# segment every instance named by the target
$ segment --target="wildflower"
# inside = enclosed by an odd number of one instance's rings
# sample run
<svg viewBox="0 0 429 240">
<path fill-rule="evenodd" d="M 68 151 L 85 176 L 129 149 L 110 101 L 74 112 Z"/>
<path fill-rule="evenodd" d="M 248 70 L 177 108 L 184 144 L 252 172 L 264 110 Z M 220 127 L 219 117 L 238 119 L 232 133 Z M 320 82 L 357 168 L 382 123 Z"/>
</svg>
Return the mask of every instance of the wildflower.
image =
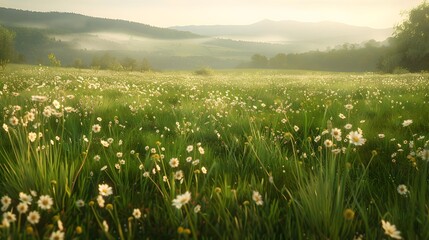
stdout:
<svg viewBox="0 0 429 240">
<path fill-rule="evenodd" d="M 353 220 L 355 215 L 355 213 L 352 209 L 348 208 L 344 210 L 343 215 L 346 220 Z"/>
<path fill-rule="evenodd" d="M 331 130 L 331 134 L 337 141 L 341 141 L 341 134 L 342 134 L 340 129 L 336 128 L 334 128 Z"/>
<path fill-rule="evenodd" d="M 293 126 L 295 132 L 299 131 L 299 127 L 295 125 L 294 124 L 294 128 Z"/>
<path fill-rule="evenodd" d="M 14 116 L 9 119 L 9 123 L 13 126 L 15 126 L 19 124 L 19 122 L 18 118 L 17 118 Z"/>
<path fill-rule="evenodd" d="M 3 218 L 3 219 L 0 225 L 0 228 L 9 228 L 10 227 L 10 223 L 8 222 L 6 218 Z"/>
<path fill-rule="evenodd" d="M 198 148 L 199 153 L 202 155 L 205 153 L 204 147 L 203 149 L 200 145 Z"/>
<path fill-rule="evenodd" d="M 319 135 L 314 138 L 314 142 L 316 142 L 316 144 L 319 140 L 320 142 L 321 136 Z"/>
<path fill-rule="evenodd" d="M 68 113 L 70 113 L 76 111 L 73 107 L 71 107 L 67 106 L 69 107 L 64 107 L 64 110 Z"/>
<path fill-rule="evenodd" d="M 194 213 L 196 213 L 200 212 L 201 208 L 201 204 L 200 206 L 199 204 L 195 206 L 194 209 Z"/>
<path fill-rule="evenodd" d="M 148 178 L 150 175 L 151 174 L 147 171 L 146 170 L 143 174 L 143 177 Z"/>
<path fill-rule="evenodd" d="M 113 205 L 109 203 L 109 204 L 106 205 L 106 209 L 110 211 L 114 210 L 113 209 Z"/>
<path fill-rule="evenodd" d="M 324 143 L 325 147 L 329 148 L 333 146 L 333 142 L 330 140 L 328 139 L 324 141 Z"/>
<path fill-rule="evenodd" d="M 188 153 L 193 151 L 193 145 L 188 145 L 190 146 L 187 146 L 186 150 Z"/>
<path fill-rule="evenodd" d="M 27 204 L 27 205 L 31 205 L 32 200 L 32 196 L 24 193 L 22 192 L 19 193 L 19 198 L 21 202 Z"/>
<path fill-rule="evenodd" d="M 85 206 L 85 204 L 84 200 L 80 199 L 75 202 L 76 207 L 80 208 Z"/>
<path fill-rule="evenodd" d="M 402 184 L 400 184 L 399 186 L 398 184 L 397 191 L 400 195 L 405 195 L 409 192 L 406 185 Z"/>
<path fill-rule="evenodd" d="M 64 229 L 64 227 L 62 221 L 59 219 L 57 222 L 58 229 L 61 231 L 65 230 Z"/>
<path fill-rule="evenodd" d="M 184 192 L 186 193 L 177 196 L 175 197 L 177 198 L 173 199 L 172 204 L 174 206 L 178 209 L 180 209 L 183 205 L 188 203 L 191 199 L 191 193 L 188 191 Z"/>
<path fill-rule="evenodd" d="M 103 224 L 103 231 L 108 232 L 109 231 L 109 227 L 106 221 L 104 220 L 102 224 Z"/>
<path fill-rule="evenodd" d="M 92 131 L 95 133 L 99 133 L 101 130 L 101 126 L 98 124 L 94 124 L 92 127 Z"/>
<path fill-rule="evenodd" d="M 39 96 L 35 95 L 37 96 L 31 96 L 31 100 L 37 102 L 44 102 L 48 99 L 47 98 L 46 96 Z"/>
<path fill-rule="evenodd" d="M 37 136 L 37 134 L 33 132 L 30 132 L 28 135 L 28 140 L 29 138 L 30 142 L 34 142 L 36 140 Z"/>
<path fill-rule="evenodd" d="M 192 161 L 192 164 L 195 166 L 199 164 L 200 160 L 199 159 L 195 159 L 197 160 Z"/>
<path fill-rule="evenodd" d="M 413 122 L 413 120 L 409 119 L 408 120 L 404 120 L 404 122 L 402 124 L 403 127 L 406 127 L 412 124 Z"/>
<path fill-rule="evenodd" d="M 59 101 L 55 100 L 52 102 L 52 103 L 55 108 L 58 109 L 60 108 L 60 104 Z"/>
<path fill-rule="evenodd" d="M 116 154 L 117 158 L 122 158 L 123 157 L 123 153 L 121 152 L 117 152 Z"/>
<path fill-rule="evenodd" d="M 35 114 L 32 112 L 28 112 L 26 116 L 27 116 L 27 120 L 31 122 L 35 120 Z"/>
<path fill-rule="evenodd" d="M 169 163 L 172 168 L 175 168 L 179 166 L 179 162 L 178 158 L 174 158 L 170 159 Z"/>
<path fill-rule="evenodd" d="M 349 140 L 350 143 L 356 145 L 356 146 L 360 146 L 364 144 L 366 140 L 366 139 L 363 138 L 362 134 L 356 131 L 351 131 L 353 132 L 350 132 L 348 136 Z"/>
<path fill-rule="evenodd" d="M 140 219 L 141 217 L 141 213 L 140 209 L 134 209 L 132 215 L 133 215 L 135 219 Z"/>
<path fill-rule="evenodd" d="M 385 138 L 385 134 L 380 133 L 379 135 L 378 133 L 378 137 L 381 139 Z"/>
<path fill-rule="evenodd" d="M 60 240 L 64 239 L 64 232 L 61 232 L 60 230 L 56 230 L 58 231 L 52 232 L 52 234 L 51 234 L 49 239 L 52 240 Z"/>
<path fill-rule="evenodd" d="M 105 171 L 107 169 L 107 165 L 103 166 L 100 170 L 101 171 Z"/>
<path fill-rule="evenodd" d="M 95 160 L 93 161 L 100 161 L 101 157 L 99 155 L 95 155 L 93 159 Z"/>
<path fill-rule="evenodd" d="M 201 170 L 202 173 L 205 174 L 207 173 L 207 169 L 204 167 L 202 167 Z"/>
<path fill-rule="evenodd" d="M 337 149 L 333 149 L 331 152 L 335 154 L 337 154 L 341 153 L 342 150 L 339 148 L 335 148 Z"/>
<path fill-rule="evenodd" d="M 348 110 L 352 110 L 353 109 L 353 105 L 351 104 L 346 104 L 344 107 Z"/>
<path fill-rule="evenodd" d="M 8 223 L 11 223 L 16 221 L 16 215 L 11 212 L 5 212 L 3 215 L 3 219 L 6 219 Z"/>
<path fill-rule="evenodd" d="M 28 205 L 24 203 L 22 203 L 22 202 L 18 204 L 16 208 L 17 208 L 17 211 L 21 214 L 26 213 L 28 210 Z"/>
<path fill-rule="evenodd" d="M 98 186 L 99 194 L 103 196 L 108 196 L 112 194 L 113 194 L 112 187 L 111 187 L 107 184 L 99 184 Z"/>
<path fill-rule="evenodd" d="M 28 215 L 27 218 L 27 220 L 30 224 L 34 224 L 32 225 L 39 223 L 40 219 L 40 215 L 39 212 L 35 211 L 31 211 Z"/>
<path fill-rule="evenodd" d="M 427 149 L 422 150 L 420 153 L 419 151 L 419 156 L 423 159 L 421 160 L 428 161 L 429 161 L 429 150 Z"/>
<path fill-rule="evenodd" d="M 98 202 L 99 207 L 103 208 L 105 203 L 105 201 L 101 195 L 98 195 L 97 200 L 97 204 Z"/>
<path fill-rule="evenodd" d="M 355 235 L 353 239 L 354 240 L 363 240 L 364 238 L 365 237 L 361 234 L 357 235 Z"/>
<path fill-rule="evenodd" d="M 75 231 L 77 234 L 81 234 L 83 231 L 82 227 L 81 226 L 77 226 L 75 229 Z"/>
<path fill-rule="evenodd" d="M 398 239 L 402 239 L 401 235 L 400 237 L 401 232 L 396 229 L 396 226 L 387 221 L 381 220 L 382 226 L 382 227 L 384 230 L 386 235 L 390 236 L 391 238 Z"/>
<path fill-rule="evenodd" d="M 9 131 L 8 126 L 7 124 L 3 124 L 2 126 L 6 133 L 7 132 Z"/>
<path fill-rule="evenodd" d="M 181 180 L 184 176 L 184 174 L 182 170 L 178 170 L 180 171 L 176 171 L 174 175 L 174 178 L 177 180 Z"/>
<path fill-rule="evenodd" d="M 252 197 L 253 201 L 256 201 L 254 202 L 258 205 L 263 205 L 263 200 L 261 194 L 257 191 L 253 191 Z"/>
<path fill-rule="evenodd" d="M 109 144 L 110 145 L 108 141 L 100 140 L 100 142 L 102 145 L 102 146 L 107 148 L 108 146 L 109 148 Z"/>
<path fill-rule="evenodd" d="M 46 210 L 50 209 L 52 207 L 53 203 L 53 199 L 48 195 L 41 195 L 38 201 L 38 205 L 41 209 Z"/>
<path fill-rule="evenodd" d="M 345 119 L 346 117 L 344 114 L 340 113 L 339 116 L 341 119 Z"/>
<path fill-rule="evenodd" d="M 50 109 L 52 108 L 48 106 L 46 107 L 45 107 L 42 113 L 44 116 L 48 118 L 52 115 L 53 109 Z"/>
<path fill-rule="evenodd" d="M 352 128 L 352 124 L 348 124 L 350 123 L 347 124 L 343 127 L 348 130 L 350 130 Z"/>
<path fill-rule="evenodd" d="M 2 211 L 6 211 L 7 209 L 10 205 L 12 201 L 12 199 L 8 196 L 6 195 L 2 197 L 0 201 L 2 203 L 2 207 L 1 209 Z"/>
</svg>

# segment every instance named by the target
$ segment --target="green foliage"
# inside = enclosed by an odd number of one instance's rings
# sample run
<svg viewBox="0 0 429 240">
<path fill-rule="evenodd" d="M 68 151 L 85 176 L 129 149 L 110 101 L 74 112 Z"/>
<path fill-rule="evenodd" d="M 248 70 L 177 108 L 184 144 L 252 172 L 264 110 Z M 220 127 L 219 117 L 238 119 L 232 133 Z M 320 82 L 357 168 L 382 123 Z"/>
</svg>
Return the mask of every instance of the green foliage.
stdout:
<svg viewBox="0 0 429 240">
<path fill-rule="evenodd" d="M 212 69 L 208 67 L 203 67 L 205 68 L 201 68 L 195 71 L 195 74 L 198 75 L 206 76 L 213 75 L 214 72 L 213 69 Z"/>
<path fill-rule="evenodd" d="M 146 58 L 144 58 L 141 63 L 141 71 L 144 72 L 150 71 L 153 70 L 153 69 L 148 59 Z"/>
<path fill-rule="evenodd" d="M 56 54 L 50 53 L 48 56 L 48 58 L 50 62 L 51 66 L 58 67 L 62 66 L 61 65 L 60 59 L 59 61 L 56 56 L 54 55 Z"/>
<path fill-rule="evenodd" d="M 254 54 L 251 58 L 251 64 L 250 62 L 251 67 L 256 68 L 267 68 L 269 64 L 268 58 L 267 57 L 260 54 Z"/>
<path fill-rule="evenodd" d="M 117 58 L 113 56 L 109 53 L 107 52 L 102 55 L 101 56 L 97 55 L 94 56 L 92 60 L 91 67 L 98 69 L 103 69 L 103 70 L 107 69 L 114 70 L 118 71 L 123 69 L 123 67 L 120 62 L 116 59 Z"/>
<path fill-rule="evenodd" d="M 396 27 L 394 35 L 391 44 L 392 49 L 390 53 L 386 55 L 382 61 L 381 66 L 382 70 L 388 72 L 392 72 L 397 66 L 408 70 L 412 72 L 416 72 L 424 70 L 429 70 L 429 4 L 425 1 L 415 8 L 409 11 L 407 19 Z"/>
<path fill-rule="evenodd" d="M 381 219 L 394 224 L 404 239 L 428 239 L 427 203 L 429 199 L 428 174 L 429 149 L 427 135 L 428 74 L 386 75 L 271 70 L 215 71 L 209 78 L 190 72 L 168 72 L 134 73 L 12 65 L 0 75 L 1 105 L 0 189 L 1 207 L 0 239 L 47 239 L 58 232 L 64 234 L 66 239 L 269 239 L 351 239 L 362 235 L 369 239 L 388 239 L 381 225 Z M 26 212 L 19 212 L 20 194 L 31 194 L 33 201 Z M 50 209 L 42 209 L 38 200 L 47 195 L 54 200 Z M 40 221 L 33 225 L 27 217 L 34 211 L 40 212 Z M 11 204 L 5 204 L 6 196 L 11 198 Z"/>
<path fill-rule="evenodd" d="M 126 70 L 131 71 L 135 71 L 137 68 L 137 60 L 134 59 L 129 57 L 124 58 L 121 62 L 121 64 L 125 71 Z"/>
<path fill-rule="evenodd" d="M 249 64 L 249 67 L 256 68 L 291 69 L 302 69 L 315 70 L 353 72 L 376 71 L 379 63 L 379 59 L 389 51 L 388 47 L 382 45 L 381 43 L 372 40 L 367 42 L 362 46 L 358 45 L 346 44 L 340 47 L 327 51 L 313 51 L 297 54 L 286 54 L 280 53 L 269 59 L 266 57 L 259 54 L 253 55 Z"/>
<path fill-rule="evenodd" d="M 7 65 L 6 64 L 13 60 L 15 52 L 14 47 L 14 43 L 15 33 L 0 25 L 0 67 L 3 68 Z"/>
</svg>

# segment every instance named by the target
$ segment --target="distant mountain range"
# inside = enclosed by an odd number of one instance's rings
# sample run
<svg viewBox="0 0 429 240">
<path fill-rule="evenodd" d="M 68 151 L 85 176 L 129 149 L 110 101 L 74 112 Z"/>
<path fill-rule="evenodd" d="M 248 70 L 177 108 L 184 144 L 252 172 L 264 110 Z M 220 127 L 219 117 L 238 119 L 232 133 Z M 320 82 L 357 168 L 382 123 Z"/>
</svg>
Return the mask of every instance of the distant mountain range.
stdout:
<svg viewBox="0 0 429 240">
<path fill-rule="evenodd" d="M 245 41 L 261 42 L 283 44 L 300 45 L 304 48 L 304 44 L 308 46 L 306 50 L 324 49 L 326 47 L 333 47 L 340 44 L 347 43 L 359 43 L 373 39 L 377 41 L 382 41 L 391 36 L 393 32 L 393 28 L 377 29 L 366 27 L 354 26 L 341 23 L 331 22 L 326 21 L 313 23 L 309 22 L 287 21 L 280 21 L 264 20 L 262 21 L 248 25 L 206 25 L 176 26 L 170 28 L 182 31 L 188 31 L 196 34 L 213 37 Z"/>
<path fill-rule="evenodd" d="M 17 29 L 31 29 L 59 41 L 61 46 L 54 49 L 44 45 L 33 46 L 30 38 L 21 36 L 19 46 L 24 45 L 23 49 L 33 49 L 31 55 L 26 58 L 28 62 L 37 62 L 46 57 L 46 53 L 50 51 L 56 51 L 63 63 L 71 63 L 75 58 L 80 57 L 88 64 L 94 54 L 109 52 L 119 57 L 127 56 L 138 59 L 148 58 L 155 67 L 162 68 L 195 68 L 199 66 L 207 66 L 223 68 L 234 67 L 242 62 L 247 61 L 256 53 L 268 56 L 273 56 L 279 53 L 293 53 L 314 50 L 324 50 L 328 47 L 333 48 L 344 43 L 361 43 L 371 39 L 383 40 L 391 35 L 394 29 L 374 29 L 366 27 L 359 27 L 330 22 L 312 23 L 307 23 L 292 21 L 275 21 L 265 20 L 250 25 L 202 26 L 179 26 L 168 28 L 161 28 L 144 24 L 122 20 L 117 20 L 91 17 L 73 13 L 47 12 L 36 12 L 4 8 L 0 8 L 0 24 Z"/>
</svg>

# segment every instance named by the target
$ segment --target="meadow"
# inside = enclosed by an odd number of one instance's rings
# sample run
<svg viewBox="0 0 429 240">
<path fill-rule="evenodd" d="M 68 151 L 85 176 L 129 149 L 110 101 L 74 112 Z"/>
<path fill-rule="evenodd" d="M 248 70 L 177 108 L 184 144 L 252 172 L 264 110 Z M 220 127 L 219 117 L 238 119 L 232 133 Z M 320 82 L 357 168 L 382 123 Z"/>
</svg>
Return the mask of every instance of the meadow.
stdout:
<svg viewBox="0 0 429 240">
<path fill-rule="evenodd" d="M 371 73 L 347 73 L 259 70 L 217 70 L 204 75 L 189 72 L 124 72 L 54 68 L 43 66 L 9 65 L 0 75 L 0 104 L 1 108 L 0 155 L 1 239 L 390 239 L 429 239 L 429 193 L 428 180 L 429 144 L 429 74 L 382 75 Z"/>
</svg>

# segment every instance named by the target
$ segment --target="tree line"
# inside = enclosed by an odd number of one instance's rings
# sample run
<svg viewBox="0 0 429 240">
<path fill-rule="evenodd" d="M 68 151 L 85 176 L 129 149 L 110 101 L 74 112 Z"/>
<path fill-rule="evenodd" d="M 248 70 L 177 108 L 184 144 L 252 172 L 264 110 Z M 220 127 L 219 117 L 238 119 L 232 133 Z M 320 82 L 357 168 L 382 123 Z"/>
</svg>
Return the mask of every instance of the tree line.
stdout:
<svg viewBox="0 0 429 240">
<path fill-rule="evenodd" d="M 0 25 L 0 65 L 3 69 L 7 63 L 26 63 L 49 64 L 56 67 L 60 66 L 80 68 L 109 69 L 114 70 L 147 71 L 153 69 L 147 58 L 144 58 L 140 61 L 129 57 L 125 57 L 120 60 L 108 52 L 100 53 L 92 53 L 82 50 L 75 50 L 68 44 L 50 37 L 43 30 L 27 28 L 7 28 Z M 72 58 L 74 59 L 62 62 L 62 57 L 69 59 Z"/>
<path fill-rule="evenodd" d="M 381 57 L 389 52 L 389 47 L 385 44 L 372 40 L 365 43 L 363 47 L 358 44 L 345 44 L 329 51 L 313 51 L 296 54 L 297 53 L 288 54 L 280 53 L 270 58 L 260 54 L 256 54 L 251 57 L 251 61 L 244 67 L 259 68 L 290 69 L 303 69 L 329 71 L 359 72 L 366 71 L 377 71 L 377 67 Z"/>
</svg>

